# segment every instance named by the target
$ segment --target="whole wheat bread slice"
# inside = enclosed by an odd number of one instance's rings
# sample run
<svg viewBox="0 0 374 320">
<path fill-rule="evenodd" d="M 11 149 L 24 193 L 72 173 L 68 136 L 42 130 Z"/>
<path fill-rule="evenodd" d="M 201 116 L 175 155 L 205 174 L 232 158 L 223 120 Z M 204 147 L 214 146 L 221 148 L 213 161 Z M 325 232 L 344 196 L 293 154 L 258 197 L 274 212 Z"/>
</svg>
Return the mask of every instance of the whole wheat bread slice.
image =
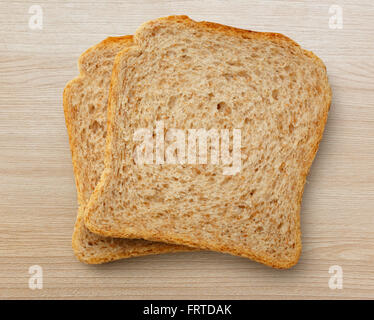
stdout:
<svg viewBox="0 0 374 320">
<path fill-rule="evenodd" d="M 322 136 L 331 100 L 331 92 L 324 63 L 311 52 L 304 50 L 295 42 L 281 34 L 253 32 L 207 22 L 195 22 L 184 16 L 173 16 L 144 23 L 137 31 L 134 37 L 135 46 L 124 50 L 115 58 L 108 109 L 108 133 L 104 172 L 85 210 L 85 224 L 91 231 L 107 236 L 139 238 L 193 246 L 243 256 L 276 268 L 288 268 L 297 263 L 301 252 L 300 209 L 305 181 Z M 165 129 L 216 129 L 241 130 L 241 171 L 233 175 L 223 175 L 223 164 L 148 164 L 138 165 L 133 156 L 140 144 L 133 139 L 137 129 L 155 128 L 157 121 L 163 120 Z"/>
<path fill-rule="evenodd" d="M 100 236 L 92 233 L 84 226 L 83 219 L 84 208 L 99 179 L 104 166 L 104 156 L 107 114 L 107 101 L 109 90 L 112 68 L 115 56 L 119 51 L 132 45 L 132 35 L 122 37 L 111 37 L 92 47 L 82 54 L 78 63 L 80 75 L 68 83 L 65 88 L 63 98 L 64 110 L 72 156 L 79 206 L 78 213 L 72 239 L 72 243 L 75 255 L 83 262 L 93 264 L 102 263 L 128 257 L 179 251 L 188 251 L 193 249 L 186 247 L 142 240 L 118 239 Z"/>
</svg>

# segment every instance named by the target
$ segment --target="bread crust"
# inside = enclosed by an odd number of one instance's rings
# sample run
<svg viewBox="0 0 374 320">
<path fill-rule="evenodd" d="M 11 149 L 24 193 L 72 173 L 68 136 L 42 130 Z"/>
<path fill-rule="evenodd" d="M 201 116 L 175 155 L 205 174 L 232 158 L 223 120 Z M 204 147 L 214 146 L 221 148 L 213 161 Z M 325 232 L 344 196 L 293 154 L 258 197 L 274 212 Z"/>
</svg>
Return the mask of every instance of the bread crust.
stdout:
<svg viewBox="0 0 374 320">
<path fill-rule="evenodd" d="M 160 241 L 176 244 L 180 244 L 242 256 L 264 264 L 274 268 L 285 269 L 292 267 L 298 262 L 302 249 L 300 223 L 300 212 L 301 204 L 306 178 L 321 141 L 331 102 L 332 95 L 330 86 L 329 91 L 324 103 L 322 115 L 318 119 L 319 125 L 316 133 L 317 139 L 312 151 L 304 163 L 300 180 L 302 187 L 298 192 L 297 215 L 297 223 L 295 252 L 293 259 L 289 260 L 276 259 L 269 259 L 268 256 L 252 252 L 246 248 L 229 248 L 217 242 L 205 241 L 200 239 L 198 242 L 191 238 L 186 236 L 180 236 L 160 230 L 156 233 L 143 230 L 115 230 L 107 226 L 97 225 L 92 217 L 93 213 L 90 210 L 99 199 L 103 191 L 111 176 L 112 154 L 113 124 L 115 116 L 114 111 L 119 100 L 119 92 L 120 88 L 119 75 L 122 60 L 132 52 L 136 51 L 140 36 L 144 27 L 164 21 L 177 22 L 205 31 L 223 33 L 233 37 L 250 38 L 258 38 L 267 39 L 274 42 L 286 42 L 290 45 L 295 47 L 300 48 L 298 44 L 289 38 L 279 33 L 266 33 L 240 29 L 210 22 L 196 22 L 190 19 L 186 16 L 171 16 L 150 21 L 144 24 L 136 31 L 134 38 L 135 45 L 120 52 L 116 57 L 112 75 L 108 107 L 108 130 L 105 161 L 105 169 L 99 183 L 92 195 L 84 214 L 85 224 L 92 232 L 106 236 L 112 236 L 126 238 L 142 238 L 147 240 Z M 323 63 L 313 52 L 301 49 L 305 55 L 313 59 L 316 65 L 326 68 Z"/>
<path fill-rule="evenodd" d="M 196 249 L 178 245 L 170 245 L 163 243 L 129 239 L 114 239 L 110 237 L 105 237 L 91 233 L 84 225 L 83 216 L 84 209 L 88 199 L 85 198 L 83 187 L 88 182 L 83 180 L 81 169 L 81 164 L 77 156 L 79 151 L 74 130 L 75 124 L 73 120 L 76 114 L 80 111 L 72 106 L 72 96 L 79 94 L 76 89 L 77 84 L 84 86 L 84 79 L 91 77 L 89 71 L 83 67 L 87 58 L 92 54 L 110 49 L 112 46 L 121 44 L 125 47 L 132 44 L 133 38 L 131 35 L 118 37 L 110 37 L 85 51 L 80 57 L 78 62 L 79 76 L 70 81 L 66 86 L 63 93 L 63 105 L 65 118 L 72 158 L 73 167 L 79 207 L 72 237 L 72 244 L 73 250 L 77 258 L 82 262 L 89 264 L 99 264 L 125 258 L 155 254 L 175 252 L 192 251 Z M 87 252 L 89 247 L 90 253 Z"/>
</svg>

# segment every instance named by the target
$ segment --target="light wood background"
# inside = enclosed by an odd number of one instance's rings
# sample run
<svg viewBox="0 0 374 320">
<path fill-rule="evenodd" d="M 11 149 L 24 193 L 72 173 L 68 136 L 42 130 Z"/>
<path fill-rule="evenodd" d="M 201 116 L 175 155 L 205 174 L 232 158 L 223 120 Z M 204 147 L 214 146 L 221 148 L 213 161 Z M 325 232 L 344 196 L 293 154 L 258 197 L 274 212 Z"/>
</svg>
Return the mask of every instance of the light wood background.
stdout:
<svg viewBox="0 0 374 320">
<path fill-rule="evenodd" d="M 157 299 L 198 298 L 215 299 L 374 298 L 374 6 L 372 0 L 350 1 L 296 1 L 231 1 L 144 1 L 139 0 L 94 2 L 90 0 L 70 1 L 0 1 L 0 298 L 36 298 L 69 299 L 82 298 Z M 275 270 L 242 258 L 210 252 L 170 254 L 129 259 L 98 266 L 84 265 L 75 259 L 70 244 L 77 204 L 71 159 L 62 106 L 62 93 L 66 82 L 77 75 L 77 59 L 81 52 L 108 36 L 130 34 L 144 21 L 173 14 L 188 14 L 192 19 L 213 21 L 242 28 L 284 33 L 321 57 L 326 64 L 333 90 L 333 102 L 323 140 L 310 174 L 304 196 L 302 210 L 303 254 L 297 266 L 285 271 Z M 44 273 L 44 286 L 42 290 L 28 289 L 28 267 L 40 264 Z M 43 8 L 43 30 L 31 30 L 28 25 L 30 7 L 35 3 Z M 340 5 L 343 10 L 343 29 L 329 29 L 329 5 Z M 343 268 L 343 289 L 329 289 L 329 267 L 337 264 Z"/>
</svg>

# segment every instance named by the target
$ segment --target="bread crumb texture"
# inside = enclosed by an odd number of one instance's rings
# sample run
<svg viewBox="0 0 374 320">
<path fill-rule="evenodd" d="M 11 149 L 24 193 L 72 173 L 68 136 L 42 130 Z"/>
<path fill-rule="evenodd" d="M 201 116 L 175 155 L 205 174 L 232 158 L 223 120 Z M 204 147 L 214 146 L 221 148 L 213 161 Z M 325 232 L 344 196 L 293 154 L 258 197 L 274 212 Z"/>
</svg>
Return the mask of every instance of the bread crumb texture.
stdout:
<svg viewBox="0 0 374 320">
<path fill-rule="evenodd" d="M 66 123 L 68 131 L 74 169 L 75 178 L 78 195 L 79 208 L 72 239 L 72 243 L 75 255 L 83 262 L 93 264 L 107 262 L 122 258 L 152 254 L 193 250 L 186 247 L 142 240 L 113 238 L 101 236 L 90 232 L 83 223 L 83 215 L 84 209 L 97 183 L 104 168 L 104 157 L 107 122 L 107 102 L 114 59 L 117 53 L 133 44 L 131 35 L 122 37 L 111 37 L 94 46 L 81 55 L 78 63 L 80 75 L 68 83 L 65 89 L 63 98 Z"/>
<path fill-rule="evenodd" d="M 253 32 L 206 22 L 196 22 L 184 16 L 173 16 L 144 23 L 134 35 L 134 46 L 127 48 L 117 55 L 113 69 L 108 116 L 109 124 L 104 172 L 85 211 L 85 223 L 91 231 L 107 236 L 137 238 L 181 244 L 243 256 L 276 268 L 288 268 L 297 263 L 301 249 L 301 239 L 299 214 L 305 181 L 322 136 L 331 100 L 331 93 L 325 66 L 319 58 L 281 34 Z M 224 176 L 220 165 L 207 164 L 187 165 L 136 165 L 132 157 L 136 144 L 132 136 L 138 128 L 153 128 L 162 119 L 166 128 L 191 129 L 241 129 L 241 171 L 235 175 Z"/>
</svg>

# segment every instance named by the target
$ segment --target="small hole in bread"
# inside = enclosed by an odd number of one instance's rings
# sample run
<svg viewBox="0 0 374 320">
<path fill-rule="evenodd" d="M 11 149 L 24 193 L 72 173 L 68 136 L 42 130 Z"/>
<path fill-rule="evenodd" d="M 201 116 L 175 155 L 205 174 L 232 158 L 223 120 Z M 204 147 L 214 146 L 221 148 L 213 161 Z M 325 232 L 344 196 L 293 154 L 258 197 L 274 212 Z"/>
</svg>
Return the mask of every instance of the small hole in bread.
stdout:
<svg viewBox="0 0 374 320">
<path fill-rule="evenodd" d="M 99 128 L 100 128 L 100 124 L 95 120 L 96 121 L 93 121 L 89 127 L 92 132 L 96 133 Z"/>
<path fill-rule="evenodd" d="M 274 100 L 278 100 L 278 90 L 276 89 L 275 88 L 272 92 L 272 96 Z"/>
<path fill-rule="evenodd" d="M 92 104 L 90 104 L 89 107 L 89 113 L 92 114 L 95 110 L 95 106 Z"/>
<path fill-rule="evenodd" d="M 218 111 L 222 111 L 227 108 L 227 104 L 224 102 L 219 102 L 217 105 L 217 109 Z"/>
</svg>

